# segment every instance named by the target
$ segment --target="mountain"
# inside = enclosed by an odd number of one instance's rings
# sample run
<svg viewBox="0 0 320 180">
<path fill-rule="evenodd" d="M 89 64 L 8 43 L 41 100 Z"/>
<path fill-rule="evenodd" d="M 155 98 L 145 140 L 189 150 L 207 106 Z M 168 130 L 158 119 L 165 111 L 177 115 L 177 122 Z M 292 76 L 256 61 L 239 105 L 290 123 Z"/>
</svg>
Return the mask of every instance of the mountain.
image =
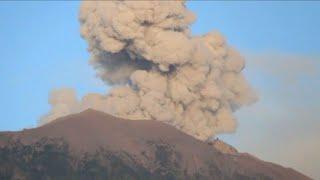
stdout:
<svg viewBox="0 0 320 180">
<path fill-rule="evenodd" d="M 283 167 L 278 165 L 260 160 L 246 153 L 240 153 L 234 148 L 219 140 L 208 143 L 200 141 L 178 130 L 173 127 L 157 121 L 138 120 L 134 121 L 117 118 L 101 112 L 89 109 L 80 113 L 67 116 L 40 127 L 16 132 L 0 132 L 0 179 L 97 179 L 204 179 L 227 180 L 236 179 L 245 180 L 249 179 L 282 180 L 306 180 L 311 179 L 292 169 Z"/>
</svg>

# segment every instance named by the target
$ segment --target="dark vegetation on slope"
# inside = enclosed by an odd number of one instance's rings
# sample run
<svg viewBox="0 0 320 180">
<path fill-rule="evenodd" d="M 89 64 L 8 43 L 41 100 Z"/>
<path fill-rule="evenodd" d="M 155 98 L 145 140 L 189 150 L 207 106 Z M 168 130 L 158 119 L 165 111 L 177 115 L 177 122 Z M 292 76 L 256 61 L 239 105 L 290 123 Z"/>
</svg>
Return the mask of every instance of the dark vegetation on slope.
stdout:
<svg viewBox="0 0 320 180">
<path fill-rule="evenodd" d="M 71 180 L 130 179 L 181 180 L 203 179 L 232 180 L 236 179 L 243 180 L 309 180 L 309 178 L 289 168 L 285 168 L 275 164 L 262 161 L 248 154 L 239 153 L 229 145 L 219 141 L 210 145 L 181 132 L 170 126 L 156 121 L 131 121 L 117 118 L 98 111 L 89 110 L 75 115 L 67 116 L 41 127 L 15 132 L 0 132 L 0 180 Z"/>
<path fill-rule="evenodd" d="M 84 154 L 80 156 L 76 156 L 70 152 L 67 143 L 60 139 L 51 139 L 43 138 L 34 144 L 25 145 L 18 141 L 14 142 L 10 142 L 10 146 L 0 148 L 0 180 L 19 179 L 64 179 L 68 180 L 79 179 L 157 179 L 205 179 L 209 178 L 200 173 L 200 172 L 190 175 L 183 169 L 179 165 L 179 153 L 174 150 L 169 144 L 160 144 L 157 142 L 149 142 L 155 149 L 155 159 L 151 160 L 154 167 L 153 171 L 143 166 L 132 156 L 125 152 L 113 152 L 103 149 L 99 149 L 93 154 Z M 210 176 L 214 177 L 218 174 L 214 166 Z"/>
</svg>

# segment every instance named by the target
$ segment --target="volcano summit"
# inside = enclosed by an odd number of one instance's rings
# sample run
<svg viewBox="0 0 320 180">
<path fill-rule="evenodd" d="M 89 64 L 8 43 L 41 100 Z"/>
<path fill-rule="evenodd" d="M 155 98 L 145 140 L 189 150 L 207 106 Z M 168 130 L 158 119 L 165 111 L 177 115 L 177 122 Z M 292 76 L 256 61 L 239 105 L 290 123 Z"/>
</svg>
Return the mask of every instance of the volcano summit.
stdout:
<svg viewBox="0 0 320 180">
<path fill-rule="evenodd" d="M 0 179 L 119 179 L 205 179 L 226 180 L 231 179 L 302 180 L 311 179 L 294 170 L 271 163 L 262 161 L 248 154 L 235 151 L 226 151 L 222 149 L 230 149 L 230 146 L 218 141 L 218 147 L 211 143 L 206 143 L 197 139 L 161 122 L 140 120 L 135 121 L 120 119 L 104 113 L 90 109 L 79 113 L 60 118 L 41 127 L 15 132 L 1 132 L 0 137 Z"/>
</svg>

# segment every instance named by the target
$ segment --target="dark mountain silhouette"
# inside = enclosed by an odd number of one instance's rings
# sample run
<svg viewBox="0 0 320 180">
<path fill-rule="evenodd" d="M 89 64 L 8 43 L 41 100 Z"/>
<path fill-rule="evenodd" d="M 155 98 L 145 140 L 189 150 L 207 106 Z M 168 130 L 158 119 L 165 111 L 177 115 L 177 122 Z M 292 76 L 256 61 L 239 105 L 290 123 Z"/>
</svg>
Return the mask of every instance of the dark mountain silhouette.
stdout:
<svg viewBox="0 0 320 180">
<path fill-rule="evenodd" d="M 311 179 L 294 170 L 271 163 L 262 161 L 246 153 L 240 153 L 235 149 L 219 140 L 209 143 L 200 141 L 170 126 L 157 121 L 134 121 L 117 118 L 95 110 L 87 110 L 81 113 L 63 117 L 43 126 L 18 132 L 0 132 L 0 179 L 109 179 L 202 179 L 229 180 L 233 179 L 298 180 Z"/>
</svg>

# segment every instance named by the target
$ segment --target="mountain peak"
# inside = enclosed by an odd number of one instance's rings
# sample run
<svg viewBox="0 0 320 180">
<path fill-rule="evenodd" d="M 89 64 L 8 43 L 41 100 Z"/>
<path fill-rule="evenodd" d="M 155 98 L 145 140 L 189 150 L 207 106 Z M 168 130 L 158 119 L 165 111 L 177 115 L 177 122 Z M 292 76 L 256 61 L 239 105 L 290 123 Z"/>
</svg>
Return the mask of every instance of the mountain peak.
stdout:
<svg viewBox="0 0 320 180">
<path fill-rule="evenodd" d="M 76 174 L 82 178 L 81 174 L 77 174 L 80 167 L 76 166 L 80 163 L 84 165 L 93 158 L 98 158 L 93 160 L 102 165 L 94 168 L 111 168 L 114 173 L 113 165 L 109 165 L 116 159 L 119 164 L 121 161 L 121 168 L 125 168 L 126 173 L 129 167 L 129 172 L 141 174 L 148 175 L 148 179 L 167 179 L 170 173 L 173 179 L 186 179 L 200 175 L 205 179 L 211 178 L 220 179 L 235 179 L 240 178 L 263 179 L 309 179 L 309 178 L 293 170 L 281 167 L 281 166 L 265 162 L 241 153 L 237 153 L 236 149 L 220 140 L 216 140 L 210 144 L 198 140 L 178 130 L 173 127 L 158 121 L 148 120 L 128 120 L 115 117 L 92 109 L 89 109 L 82 112 L 60 118 L 50 123 L 40 127 L 17 132 L 5 133 L 0 133 L 0 149 L 1 157 L 9 159 L 8 161 L 0 161 L 0 178 L 3 172 L 8 172 L 2 167 L 9 167 L 13 169 L 26 165 L 31 166 L 29 161 L 24 161 L 24 157 L 36 158 L 45 157 L 50 158 L 49 164 L 40 159 L 33 159 L 32 162 L 45 163 L 41 165 L 46 167 L 59 160 L 58 154 L 63 154 L 68 160 L 63 161 L 63 163 L 71 163 L 78 162 L 75 164 L 70 164 L 71 172 L 66 172 L 66 176 L 72 174 Z M 27 153 L 43 153 L 36 156 Z M 19 162 L 23 164 L 15 164 L 12 162 Z M 106 179 L 110 174 L 101 178 Z M 59 153 L 52 154 L 52 150 Z M 36 175 L 42 172 L 34 172 Z M 85 169 L 82 171 L 86 172 L 89 170 Z M 53 179 L 58 178 L 52 175 Z M 20 169 L 20 173 L 24 170 Z M 132 177 L 132 174 L 127 176 Z"/>
</svg>

